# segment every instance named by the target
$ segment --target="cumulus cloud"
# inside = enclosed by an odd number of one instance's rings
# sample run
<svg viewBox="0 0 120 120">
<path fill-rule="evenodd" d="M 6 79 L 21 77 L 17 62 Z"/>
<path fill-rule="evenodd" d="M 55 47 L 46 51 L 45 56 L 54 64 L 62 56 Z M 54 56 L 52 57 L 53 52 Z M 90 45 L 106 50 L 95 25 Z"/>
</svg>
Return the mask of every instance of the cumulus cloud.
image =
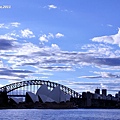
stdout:
<svg viewBox="0 0 120 120">
<path fill-rule="evenodd" d="M 109 24 L 106 25 L 109 27 L 113 27 L 113 25 Z"/>
<path fill-rule="evenodd" d="M 64 35 L 60 33 L 58 33 L 54 36 L 57 38 L 64 37 Z"/>
<path fill-rule="evenodd" d="M 51 71 L 55 71 L 53 70 L 58 71 L 71 71 L 72 69 L 72 67 L 70 66 L 42 66 L 39 68 L 46 69 Z"/>
<path fill-rule="evenodd" d="M 95 42 L 99 42 L 111 44 L 116 44 L 120 46 L 120 27 L 118 30 L 118 33 L 114 35 L 105 36 L 97 37 L 92 38 L 92 41 Z"/>
<path fill-rule="evenodd" d="M 43 35 L 38 39 L 42 42 L 48 42 L 47 36 L 45 34 Z"/>
<path fill-rule="evenodd" d="M 119 50 L 118 52 L 115 53 L 114 51 L 113 53 L 113 48 L 112 47 L 105 44 L 86 44 L 88 45 L 84 45 L 80 48 L 83 50 L 87 50 L 88 53 L 91 53 L 91 56 L 93 53 L 93 56 L 98 57 L 107 57 L 112 58 L 116 56 L 117 58 L 116 54 L 117 55 L 117 53 L 119 53 Z M 120 55 L 118 54 L 118 56 Z"/>
<path fill-rule="evenodd" d="M 98 75 L 96 76 L 82 76 L 78 78 L 85 78 L 96 79 L 100 78 L 99 79 L 105 78 L 104 79 L 106 78 L 109 79 L 113 78 L 116 79 L 120 78 L 120 74 L 115 74 L 108 72 L 93 72 Z"/>
<path fill-rule="evenodd" d="M 21 30 L 21 33 L 22 37 L 27 38 L 31 38 L 35 37 L 35 36 L 32 31 L 28 29 L 23 29 L 25 30 Z"/>
<path fill-rule="evenodd" d="M 64 35 L 60 33 L 55 34 L 55 35 L 51 33 L 47 34 L 49 35 L 45 34 L 41 35 L 39 38 L 40 41 L 43 42 L 49 42 L 50 38 L 51 39 L 57 38 L 64 37 Z"/>
<path fill-rule="evenodd" d="M 49 33 L 47 37 L 48 39 L 53 38 L 54 38 L 54 35 L 51 33 Z"/>
<path fill-rule="evenodd" d="M 52 9 L 56 9 L 58 7 L 52 4 L 47 6 L 49 7 L 47 8 Z"/>
<path fill-rule="evenodd" d="M 42 42 L 48 42 L 50 40 L 48 39 L 54 38 L 54 35 L 51 33 L 47 34 L 49 35 L 44 34 L 41 36 L 40 36 L 39 40 Z"/>
<path fill-rule="evenodd" d="M 4 61 L 0 60 L 0 68 L 4 67 L 3 62 Z"/>
<path fill-rule="evenodd" d="M 11 25 L 11 26 L 15 27 L 19 27 L 21 24 L 18 22 L 14 22 L 10 23 Z"/>
<path fill-rule="evenodd" d="M 3 23 L 1 23 L 0 26 L 0 28 L 9 29 L 9 25 L 7 25 Z"/>
<path fill-rule="evenodd" d="M 12 40 L 16 40 L 17 39 L 13 37 L 9 34 L 4 34 L 6 35 L 0 35 L 0 39 Z"/>
<path fill-rule="evenodd" d="M 52 9 L 56 9 L 62 11 L 60 12 L 65 12 L 69 13 L 74 12 L 72 10 L 64 9 L 52 4 L 45 6 L 42 8 L 46 8 L 50 10 Z"/>
<path fill-rule="evenodd" d="M 20 23 L 18 22 L 14 22 L 10 23 L 7 24 L 3 23 L 0 24 L 0 28 L 9 29 L 12 27 L 19 27 L 20 25 Z"/>
</svg>

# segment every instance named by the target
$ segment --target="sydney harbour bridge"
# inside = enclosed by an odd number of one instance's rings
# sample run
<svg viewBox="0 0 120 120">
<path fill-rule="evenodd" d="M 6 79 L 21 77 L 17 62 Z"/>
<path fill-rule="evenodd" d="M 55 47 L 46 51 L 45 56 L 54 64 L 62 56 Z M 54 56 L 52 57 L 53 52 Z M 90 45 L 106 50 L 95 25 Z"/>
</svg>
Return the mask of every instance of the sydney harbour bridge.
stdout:
<svg viewBox="0 0 120 120">
<path fill-rule="evenodd" d="M 60 86 L 60 89 L 65 93 L 71 95 L 71 97 L 76 98 L 80 98 L 81 96 L 79 93 L 65 86 L 58 83 L 53 82 L 49 81 L 41 80 L 30 80 L 26 81 L 23 81 L 14 83 L 4 86 L 0 88 L 0 91 L 6 91 L 8 96 L 11 97 L 25 97 L 26 93 L 26 92 L 30 91 L 28 92 L 32 92 L 34 93 L 38 90 L 40 86 L 44 84 L 47 85 L 48 89 L 52 90 L 54 88 L 57 86 Z"/>
</svg>

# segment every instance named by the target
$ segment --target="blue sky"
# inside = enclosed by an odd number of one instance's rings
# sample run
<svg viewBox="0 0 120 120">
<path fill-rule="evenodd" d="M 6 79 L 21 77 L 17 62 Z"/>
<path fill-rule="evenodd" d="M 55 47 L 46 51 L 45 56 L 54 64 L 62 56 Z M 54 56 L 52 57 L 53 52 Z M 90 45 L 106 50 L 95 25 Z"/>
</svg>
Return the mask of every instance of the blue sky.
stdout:
<svg viewBox="0 0 120 120">
<path fill-rule="evenodd" d="M 119 91 L 120 81 L 120 39 L 120 17 L 119 13 L 120 9 L 120 0 L 54 0 L 23 0 L 0 0 L 0 86 L 8 84 L 19 81 L 35 79 L 38 79 L 54 81 L 69 87 L 79 92 L 88 91 L 94 92 L 94 89 L 98 88 L 102 89 L 104 88 L 108 89 L 108 92 L 113 94 Z"/>
</svg>

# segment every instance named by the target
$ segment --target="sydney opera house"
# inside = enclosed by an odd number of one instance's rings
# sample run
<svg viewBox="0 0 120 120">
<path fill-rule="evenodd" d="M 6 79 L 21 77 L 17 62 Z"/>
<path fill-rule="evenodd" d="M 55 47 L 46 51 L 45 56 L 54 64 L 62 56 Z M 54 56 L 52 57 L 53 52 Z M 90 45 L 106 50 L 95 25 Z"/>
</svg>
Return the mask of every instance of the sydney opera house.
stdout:
<svg viewBox="0 0 120 120">
<path fill-rule="evenodd" d="M 55 87 L 52 91 L 48 89 L 47 85 L 43 84 L 45 85 L 41 85 L 41 87 L 37 90 L 36 94 L 31 92 L 26 92 L 25 102 L 27 103 L 31 103 L 29 102 L 34 103 L 38 102 L 45 103 L 49 103 L 47 102 L 51 103 L 53 102 L 58 103 L 70 101 L 71 96 L 70 95 L 63 92 L 60 88 L 60 86 Z M 11 100 L 18 104 L 21 102 L 23 102 L 22 99 L 16 98 L 11 98 Z"/>
</svg>

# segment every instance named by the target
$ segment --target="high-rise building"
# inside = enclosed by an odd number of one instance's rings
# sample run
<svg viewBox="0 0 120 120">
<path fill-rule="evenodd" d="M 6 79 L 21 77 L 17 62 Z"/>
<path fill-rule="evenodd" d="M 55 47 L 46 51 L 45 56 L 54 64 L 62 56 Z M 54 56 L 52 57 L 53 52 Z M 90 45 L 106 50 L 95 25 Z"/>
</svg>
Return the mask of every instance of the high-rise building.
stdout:
<svg viewBox="0 0 120 120">
<path fill-rule="evenodd" d="M 108 96 L 107 95 L 107 90 L 106 89 L 102 89 L 102 95 Z"/>
<path fill-rule="evenodd" d="M 107 95 L 107 90 L 106 89 L 102 89 L 102 95 L 108 96 Z"/>
<path fill-rule="evenodd" d="M 100 94 L 100 89 L 96 88 L 98 89 L 95 89 L 95 93 L 98 94 Z"/>
</svg>

